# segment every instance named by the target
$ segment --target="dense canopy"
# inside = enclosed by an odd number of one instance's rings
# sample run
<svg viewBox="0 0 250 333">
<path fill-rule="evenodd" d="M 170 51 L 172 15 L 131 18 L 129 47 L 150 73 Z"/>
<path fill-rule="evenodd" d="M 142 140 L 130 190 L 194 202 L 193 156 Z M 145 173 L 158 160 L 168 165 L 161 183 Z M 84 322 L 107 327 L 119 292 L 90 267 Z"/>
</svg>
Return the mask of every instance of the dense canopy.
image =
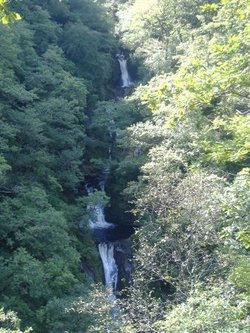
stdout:
<svg viewBox="0 0 250 333">
<path fill-rule="evenodd" d="M 9 1 L 1 0 L 0 5 L 0 151 L 0 240 L 0 332 L 11 332 L 60 333 L 104 332 L 139 333 L 244 333 L 249 331 L 250 264 L 249 260 L 250 240 L 250 110 L 249 99 L 250 5 L 248 0 L 118 0 L 37 0 Z M 130 282 L 111 303 L 102 285 L 103 273 L 95 243 L 89 232 L 90 206 L 98 202 L 106 203 L 106 215 L 111 222 L 139 226 L 130 241 L 133 252 L 133 273 Z M 119 65 L 116 56 L 120 51 L 126 56 L 133 85 L 121 89 Z M 89 198 L 83 185 L 90 182 L 96 184 L 105 175 L 107 197 L 98 190 Z"/>
</svg>

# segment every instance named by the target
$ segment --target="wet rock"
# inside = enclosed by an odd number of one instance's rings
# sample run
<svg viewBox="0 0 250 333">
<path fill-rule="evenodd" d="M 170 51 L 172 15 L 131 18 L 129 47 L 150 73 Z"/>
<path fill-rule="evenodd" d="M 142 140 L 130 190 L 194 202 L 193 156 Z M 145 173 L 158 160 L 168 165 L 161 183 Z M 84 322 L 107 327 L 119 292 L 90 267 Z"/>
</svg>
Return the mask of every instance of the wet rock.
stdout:
<svg viewBox="0 0 250 333">
<path fill-rule="evenodd" d="M 118 276 L 117 291 L 121 290 L 128 285 L 131 279 L 132 272 L 133 270 L 132 259 L 132 255 L 131 244 L 129 240 L 120 240 L 115 242 L 114 243 L 114 257 L 118 267 Z"/>
</svg>

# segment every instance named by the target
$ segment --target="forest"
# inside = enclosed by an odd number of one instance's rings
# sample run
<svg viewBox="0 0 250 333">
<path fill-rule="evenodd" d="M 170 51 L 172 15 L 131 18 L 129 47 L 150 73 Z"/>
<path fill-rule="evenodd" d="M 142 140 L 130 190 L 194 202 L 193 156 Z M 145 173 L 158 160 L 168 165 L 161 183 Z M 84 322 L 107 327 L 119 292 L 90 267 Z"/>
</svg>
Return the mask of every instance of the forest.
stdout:
<svg viewBox="0 0 250 333">
<path fill-rule="evenodd" d="M 250 329 L 250 224 L 250 69 L 249 65 L 250 43 L 250 1 L 243 0 L 0 0 L 0 333 L 248 333 Z M 119 287 L 114 287 L 114 270 L 111 275 L 113 285 L 107 288 L 106 269 L 101 253 L 106 247 L 112 252 L 111 260 L 118 272 Z M 101 232 L 98 223 L 104 224 L 105 238 Z M 124 67 L 127 72 L 127 84 L 123 82 Z M 91 231 L 91 225 L 96 223 L 97 232 Z"/>
</svg>

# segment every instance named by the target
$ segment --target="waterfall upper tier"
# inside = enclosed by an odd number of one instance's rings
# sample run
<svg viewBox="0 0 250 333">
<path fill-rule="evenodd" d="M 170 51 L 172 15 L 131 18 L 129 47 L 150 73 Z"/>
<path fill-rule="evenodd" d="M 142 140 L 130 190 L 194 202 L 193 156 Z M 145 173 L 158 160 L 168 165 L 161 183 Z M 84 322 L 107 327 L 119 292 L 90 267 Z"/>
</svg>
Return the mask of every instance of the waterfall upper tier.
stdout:
<svg viewBox="0 0 250 333">
<path fill-rule="evenodd" d="M 122 84 L 122 88 L 124 88 L 128 87 L 132 85 L 132 81 L 129 74 L 127 66 L 127 60 L 124 55 L 125 54 L 117 54 L 117 58 L 119 62 L 120 66 L 121 74 Z"/>
</svg>

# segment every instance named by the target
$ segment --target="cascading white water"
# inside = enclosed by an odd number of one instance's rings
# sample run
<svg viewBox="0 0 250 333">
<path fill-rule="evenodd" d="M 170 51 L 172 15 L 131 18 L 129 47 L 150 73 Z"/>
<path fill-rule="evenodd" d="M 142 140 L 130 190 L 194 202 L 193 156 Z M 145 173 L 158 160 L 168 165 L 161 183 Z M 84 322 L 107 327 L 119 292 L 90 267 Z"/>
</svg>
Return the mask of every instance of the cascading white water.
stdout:
<svg viewBox="0 0 250 333">
<path fill-rule="evenodd" d="M 117 289 L 118 273 L 118 269 L 114 258 L 114 247 L 113 243 L 107 242 L 109 243 L 100 243 L 98 246 L 100 256 L 103 264 L 105 280 L 105 287 L 111 290 L 114 291 Z"/>
<path fill-rule="evenodd" d="M 114 255 L 114 243 L 106 241 L 101 241 L 98 245 L 98 249 L 102 261 L 104 273 L 105 281 L 105 287 L 111 291 L 112 301 L 115 297 L 113 292 L 117 290 L 118 276 L 118 267 L 115 260 Z M 107 222 L 105 219 L 103 206 L 99 204 L 95 204 L 95 205 L 87 207 L 92 211 L 92 218 L 89 223 L 91 229 L 96 230 L 102 231 L 105 229 L 112 228 L 115 226 L 112 224 Z M 127 65 L 127 61 L 122 53 L 116 55 L 120 65 L 122 84 L 122 88 L 129 87 L 132 83 L 128 72 Z M 112 145 L 113 137 L 115 133 L 114 128 L 114 120 L 110 121 L 109 134 L 111 142 L 108 149 L 108 157 L 109 163 L 112 159 Z M 106 178 L 109 173 L 110 169 L 110 162 L 103 172 L 103 176 L 101 181 L 99 185 L 102 191 L 105 192 L 105 182 Z M 92 186 L 86 185 L 86 189 L 89 195 L 93 194 L 93 190 Z"/>
<path fill-rule="evenodd" d="M 114 244 L 111 242 L 103 242 L 98 244 L 98 249 L 103 266 L 105 280 L 105 284 L 106 288 L 110 290 L 112 293 L 117 289 L 118 275 L 118 268 L 114 258 Z M 113 224 L 107 222 L 105 219 L 103 205 L 97 204 L 92 207 L 90 207 L 93 213 L 93 217 L 89 222 L 91 229 L 103 229 L 112 228 Z M 93 189 L 90 187 L 86 187 L 89 195 L 93 194 Z M 102 181 L 101 188 L 104 192 L 104 185 Z"/>
<path fill-rule="evenodd" d="M 132 84 L 132 82 L 129 75 L 127 67 L 127 61 L 124 56 L 123 54 L 118 54 L 117 56 L 120 66 L 122 82 L 122 86 L 123 88 L 128 87 Z"/>
</svg>

